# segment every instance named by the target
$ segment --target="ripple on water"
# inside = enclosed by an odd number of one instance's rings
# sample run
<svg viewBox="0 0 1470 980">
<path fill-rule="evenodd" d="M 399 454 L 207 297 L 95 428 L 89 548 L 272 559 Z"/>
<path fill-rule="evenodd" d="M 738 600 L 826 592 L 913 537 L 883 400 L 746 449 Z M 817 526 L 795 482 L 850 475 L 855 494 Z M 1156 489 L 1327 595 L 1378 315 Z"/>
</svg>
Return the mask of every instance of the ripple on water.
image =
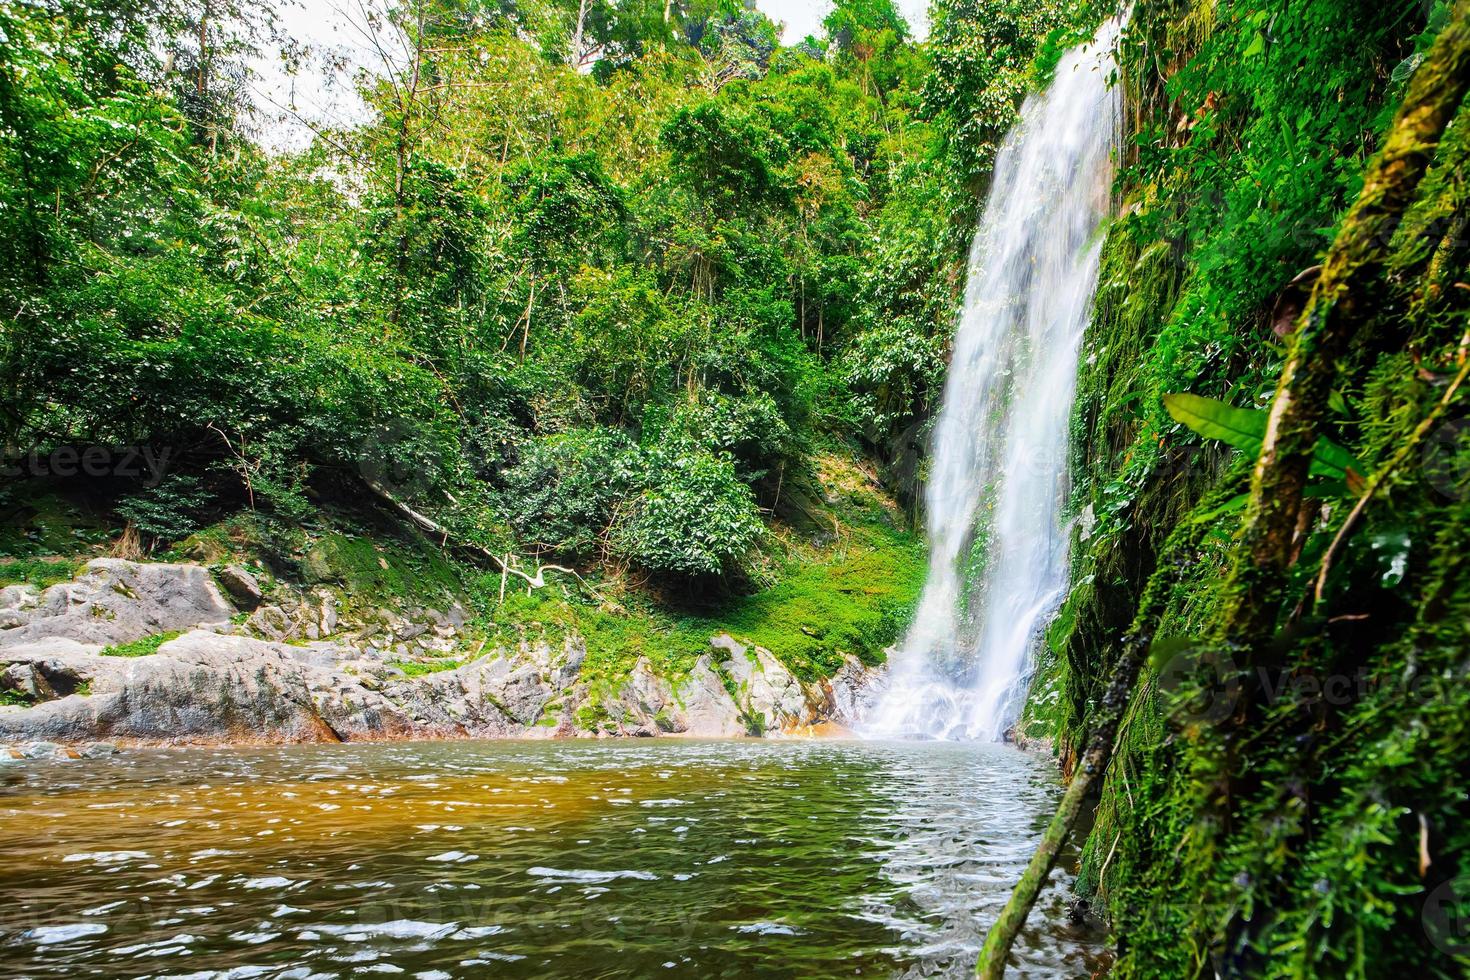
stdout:
<svg viewBox="0 0 1470 980">
<path fill-rule="evenodd" d="M 651 872 L 634 870 L 624 870 L 604 871 L 581 869 L 557 869 L 537 866 L 526 869 L 528 874 L 534 877 L 558 881 L 601 883 L 624 879 L 633 879 L 647 881 L 656 881 L 659 877 Z"/>
<path fill-rule="evenodd" d="M 491 974 L 513 977 L 692 975 L 962 975 L 1041 830 L 1058 790 L 1048 762 L 1002 747 L 854 743 L 660 740 L 635 742 L 477 743 L 306 746 L 124 754 L 106 764 L 67 767 L 18 765 L 0 794 L 0 933 L 7 944 L 6 971 L 42 979 L 127 972 L 227 980 L 344 977 L 388 969 L 426 978 Z M 1064 893 L 1049 888 L 1016 952 L 1024 976 L 1076 977 L 1097 971 L 1100 959 L 1062 925 Z"/>
<path fill-rule="evenodd" d="M 22 934 L 22 938 L 28 940 L 38 946 L 48 946 L 75 941 L 86 937 L 100 935 L 108 931 L 108 927 L 100 923 L 73 923 L 69 924 L 42 926 L 31 929 Z"/>
</svg>

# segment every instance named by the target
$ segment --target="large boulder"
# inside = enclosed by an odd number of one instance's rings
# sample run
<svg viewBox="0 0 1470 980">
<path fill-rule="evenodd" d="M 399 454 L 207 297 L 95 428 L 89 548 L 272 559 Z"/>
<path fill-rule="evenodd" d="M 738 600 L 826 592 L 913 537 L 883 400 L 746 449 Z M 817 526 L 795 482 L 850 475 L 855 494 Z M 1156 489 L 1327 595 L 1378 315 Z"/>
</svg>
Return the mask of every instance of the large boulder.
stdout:
<svg viewBox="0 0 1470 980">
<path fill-rule="evenodd" d="M 0 663 L 6 670 L 21 666 L 50 676 L 65 675 L 79 692 L 28 707 L 0 708 L 0 742 L 37 741 L 82 742 L 103 739 L 120 742 L 160 744 L 196 742 L 290 742 L 409 738 L 417 729 L 400 706 L 332 666 L 338 657 L 328 650 L 295 647 L 205 631 L 193 631 L 161 645 L 157 653 L 141 657 L 108 657 L 89 652 L 65 651 L 44 643 L 0 649 Z"/>
<path fill-rule="evenodd" d="M 238 565 L 231 565 L 222 569 L 217 575 L 217 579 L 240 609 L 248 611 L 252 611 L 260 605 L 265 595 L 256 577 L 246 569 Z"/>
<path fill-rule="evenodd" d="M 709 655 L 703 655 L 696 662 L 689 674 L 681 680 L 675 691 L 675 700 L 683 734 L 696 737 L 730 737 L 748 734 L 748 727 L 739 708 L 727 689 L 724 678 L 715 668 Z"/>
<path fill-rule="evenodd" d="M 544 643 L 523 646 L 513 651 L 498 651 L 457 668 L 390 682 L 384 686 L 383 693 L 399 705 L 426 734 L 437 736 L 509 737 L 530 734 L 555 734 L 559 723 L 546 724 L 546 707 L 575 683 L 586 651 L 578 642 L 568 640 L 558 649 Z"/>
<path fill-rule="evenodd" d="M 844 664 L 833 676 L 822 683 L 825 699 L 824 713 L 826 721 L 846 727 L 856 726 L 867 713 L 882 692 L 883 669 L 865 666 L 857 657 L 846 655 Z"/>
<path fill-rule="evenodd" d="M 711 645 L 720 665 L 734 683 L 736 699 L 751 734 L 788 731 L 817 721 L 825 698 L 807 688 L 769 652 L 759 647 L 742 645 L 726 634 L 712 639 Z"/>
<path fill-rule="evenodd" d="M 57 584 L 39 593 L 30 587 L 14 586 L 0 590 L 0 650 L 60 637 L 93 647 L 120 644 L 167 632 L 228 625 L 235 610 L 226 600 L 205 568 L 190 564 L 140 563 L 116 559 L 94 559 L 74 581 Z"/>
</svg>

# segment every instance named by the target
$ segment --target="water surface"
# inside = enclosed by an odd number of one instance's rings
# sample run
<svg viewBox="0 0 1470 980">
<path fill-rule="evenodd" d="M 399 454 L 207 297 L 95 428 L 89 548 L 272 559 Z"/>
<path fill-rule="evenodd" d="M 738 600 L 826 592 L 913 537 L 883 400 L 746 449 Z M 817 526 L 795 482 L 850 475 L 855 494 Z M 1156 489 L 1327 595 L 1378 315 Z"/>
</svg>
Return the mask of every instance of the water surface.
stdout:
<svg viewBox="0 0 1470 980">
<path fill-rule="evenodd" d="M 0 768 L 0 973 L 9 977 L 465 977 L 795 977 L 963 975 L 1044 826 L 1058 793 L 1051 761 L 1004 746 L 920 743 L 658 740 L 587 742 L 476 742 L 135 751 L 105 762 L 30 762 Z M 1059 886 L 1044 894 L 1018 947 L 1019 976 L 1077 977 L 1097 970 L 1097 952 L 1069 927 Z"/>
</svg>

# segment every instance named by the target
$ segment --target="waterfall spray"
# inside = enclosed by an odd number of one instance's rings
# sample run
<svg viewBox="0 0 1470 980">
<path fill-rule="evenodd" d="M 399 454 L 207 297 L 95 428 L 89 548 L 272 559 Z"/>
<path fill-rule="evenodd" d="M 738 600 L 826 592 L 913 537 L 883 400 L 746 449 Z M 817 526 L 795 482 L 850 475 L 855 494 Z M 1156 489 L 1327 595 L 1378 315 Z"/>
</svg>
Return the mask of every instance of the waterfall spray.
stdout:
<svg viewBox="0 0 1470 980">
<path fill-rule="evenodd" d="M 991 190 L 971 247 L 966 288 L 933 444 L 925 498 L 931 564 L 915 620 L 890 659 L 889 686 L 868 717 L 870 734 L 995 739 L 1015 720 L 1031 650 L 1065 588 L 1069 529 L 1063 526 L 1062 510 L 1067 490 L 1068 421 L 1073 401 L 1078 354 L 1097 278 L 1101 223 L 1106 215 L 1119 113 L 1118 96 L 1110 86 L 1111 51 L 1122 25 L 1109 20 L 1090 44 L 1064 56 L 1047 91 L 1028 98 L 997 156 Z M 976 572 L 967 587 L 967 568 Z"/>
</svg>

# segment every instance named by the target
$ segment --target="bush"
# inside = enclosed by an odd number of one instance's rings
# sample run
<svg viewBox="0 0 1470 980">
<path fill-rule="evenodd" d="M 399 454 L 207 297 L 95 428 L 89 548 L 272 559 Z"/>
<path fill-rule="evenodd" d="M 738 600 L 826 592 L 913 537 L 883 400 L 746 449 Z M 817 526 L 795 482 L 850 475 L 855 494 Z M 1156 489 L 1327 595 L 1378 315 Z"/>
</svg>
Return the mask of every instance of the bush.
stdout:
<svg viewBox="0 0 1470 980">
<path fill-rule="evenodd" d="M 201 510 L 211 499 L 211 494 L 204 490 L 196 478 L 174 473 L 155 486 L 124 498 L 115 508 L 119 515 L 134 526 L 138 531 L 153 538 L 155 542 L 177 540 L 197 530 L 201 525 L 198 516 Z"/>
<path fill-rule="evenodd" d="M 614 542 L 619 555 L 652 572 L 682 577 L 719 576 L 742 570 L 745 557 L 760 539 L 763 530 L 752 491 L 738 479 L 731 459 L 686 445 L 656 450 L 651 486 L 635 504 L 630 517 L 615 531 Z"/>
<path fill-rule="evenodd" d="M 793 453 L 792 434 L 774 399 L 764 391 L 739 398 L 709 392 L 699 403 L 682 407 L 676 415 L 675 430 L 719 453 L 728 453 L 734 461 L 738 478 L 747 483 L 755 482 Z"/>
<path fill-rule="evenodd" d="M 609 525 L 616 505 L 642 487 L 644 468 L 639 448 L 621 431 L 603 428 L 573 430 L 529 443 L 518 465 L 502 473 L 502 500 L 506 518 L 523 540 L 571 558 L 594 554 L 601 534 Z"/>
</svg>

